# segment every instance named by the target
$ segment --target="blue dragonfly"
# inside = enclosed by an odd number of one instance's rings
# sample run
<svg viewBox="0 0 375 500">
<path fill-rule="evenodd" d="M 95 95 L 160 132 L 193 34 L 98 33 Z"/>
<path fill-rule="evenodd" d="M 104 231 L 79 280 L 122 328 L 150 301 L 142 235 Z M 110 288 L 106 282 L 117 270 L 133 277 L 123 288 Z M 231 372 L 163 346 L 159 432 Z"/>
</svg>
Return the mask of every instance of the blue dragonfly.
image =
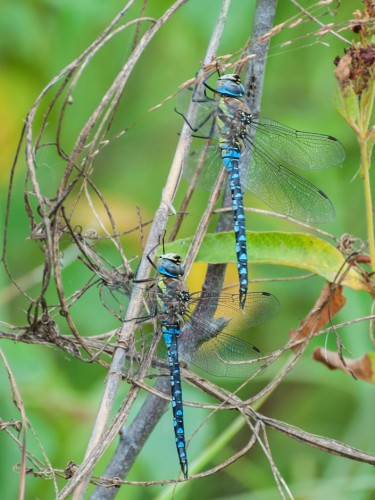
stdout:
<svg viewBox="0 0 375 500">
<path fill-rule="evenodd" d="M 246 229 L 243 201 L 243 191 L 249 190 L 276 211 L 309 223 L 319 223 L 333 221 L 335 214 L 333 206 L 326 194 L 290 169 L 291 166 L 304 170 L 318 169 L 341 164 L 345 158 L 345 151 L 341 143 L 332 136 L 299 131 L 266 118 L 257 118 L 252 114 L 245 101 L 245 90 L 239 75 L 235 74 L 220 75 L 214 89 L 204 80 L 204 96 L 198 100 L 192 93 L 193 102 L 198 103 L 199 109 L 198 116 L 194 123 L 189 122 L 183 111 L 176 110 L 183 118 L 198 138 L 210 139 L 211 145 L 202 149 L 207 155 L 198 183 L 200 187 L 211 189 L 223 164 L 228 173 L 232 202 L 237 260 L 240 286 L 239 290 L 240 304 L 244 303 L 248 287 L 248 275 Z M 189 179 L 193 176 L 201 156 L 200 150 L 192 153 L 185 169 L 185 176 Z M 185 95 L 191 100 L 191 92 L 185 91 Z M 208 95 L 207 91 L 212 91 L 212 98 Z"/>
<path fill-rule="evenodd" d="M 139 318 L 139 324 L 152 317 L 157 317 L 166 348 L 170 375 L 171 393 L 175 439 L 181 469 L 186 479 L 188 475 L 188 464 L 185 439 L 182 391 L 179 360 L 193 364 L 214 376 L 247 378 L 260 372 L 265 368 L 266 364 L 258 348 L 236 336 L 231 335 L 231 332 L 238 332 L 262 323 L 274 316 L 279 308 L 278 300 L 271 294 L 264 292 L 249 292 L 241 308 L 238 294 L 223 293 L 219 296 L 208 292 L 189 293 L 184 281 L 184 265 L 179 255 L 171 253 L 162 254 L 155 266 L 157 275 L 145 293 L 148 314 Z M 128 291 L 128 284 L 115 296 L 119 305 Z M 217 308 L 211 320 L 208 313 Z M 116 294 L 112 283 L 111 295 Z"/>
</svg>

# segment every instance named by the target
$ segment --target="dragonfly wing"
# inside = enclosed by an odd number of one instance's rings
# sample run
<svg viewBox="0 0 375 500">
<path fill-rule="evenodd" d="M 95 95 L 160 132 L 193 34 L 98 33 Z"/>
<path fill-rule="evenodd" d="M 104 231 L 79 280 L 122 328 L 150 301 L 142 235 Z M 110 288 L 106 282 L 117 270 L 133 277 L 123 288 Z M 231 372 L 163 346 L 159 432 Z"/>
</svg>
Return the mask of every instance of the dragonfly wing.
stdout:
<svg viewBox="0 0 375 500">
<path fill-rule="evenodd" d="M 204 94 L 199 96 L 196 91 L 197 87 L 190 87 L 180 92 L 177 99 L 178 103 L 177 111 L 184 116 L 185 120 L 189 119 L 189 123 L 193 131 L 193 136 L 198 139 L 206 139 L 210 141 L 203 147 L 191 152 L 186 159 L 184 169 L 184 176 L 189 182 L 200 172 L 196 182 L 196 186 L 203 189 L 211 190 L 216 180 L 222 165 L 222 161 L 218 144 L 218 139 L 220 132 L 217 125 L 216 115 L 219 110 L 219 102 L 215 99 L 207 97 Z M 193 120 L 187 116 L 189 108 L 191 103 L 196 104 L 197 111 Z"/>
<path fill-rule="evenodd" d="M 271 294 L 266 292 L 249 292 L 246 297 L 246 300 L 242 308 L 239 301 L 239 294 L 222 294 L 216 312 L 216 317 L 224 316 L 225 310 L 228 306 L 229 298 L 226 296 L 231 295 L 232 307 L 235 308 L 236 312 L 231 318 L 226 327 L 226 331 L 236 331 L 251 328 L 257 326 L 266 322 L 273 318 L 277 313 L 279 309 L 279 302 L 277 298 Z M 225 305 L 224 302 L 224 296 L 225 298 Z"/>
<path fill-rule="evenodd" d="M 106 309 L 121 322 L 124 320 L 128 306 L 132 289 L 136 288 L 136 285 L 129 286 L 131 284 L 118 282 L 111 285 L 102 284 L 99 291 L 101 301 Z M 155 287 L 151 286 L 148 290 L 143 290 L 144 299 L 140 317 L 136 319 L 140 322 L 145 321 L 155 316 L 156 312 L 157 295 L 155 291 Z"/>
<path fill-rule="evenodd" d="M 192 363 L 212 375 L 222 377 L 227 377 L 246 378 L 265 368 L 265 361 L 260 359 L 262 355 L 258 348 L 239 338 L 229 335 L 222 331 L 218 335 L 202 343 L 193 357 Z"/>
<path fill-rule="evenodd" d="M 247 146 L 251 148 L 251 157 L 246 178 L 246 187 L 259 198 L 273 209 L 281 213 L 309 223 L 320 223 L 333 221 L 335 217 L 335 211 L 333 206 L 326 194 L 309 182 L 297 174 L 291 171 L 283 165 L 258 144 L 257 147 L 253 147 L 252 143 L 247 142 Z"/>
<path fill-rule="evenodd" d="M 216 181 L 221 168 L 223 168 L 219 148 L 217 144 L 211 144 L 193 151 L 187 157 L 183 172 L 185 177 L 189 182 L 193 179 L 195 175 L 198 175 L 196 183 L 196 186 L 202 189 L 211 190 Z"/>
<path fill-rule="evenodd" d="M 217 113 L 218 101 L 214 99 L 207 98 L 203 95 L 200 99 L 191 86 L 179 93 L 177 97 L 177 112 L 183 115 L 185 119 L 188 119 L 188 114 L 191 103 L 196 105 L 195 109 L 194 118 L 190 118 L 189 123 L 194 130 L 194 134 L 204 138 L 217 137 L 218 133 L 215 117 Z"/>
<path fill-rule="evenodd" d="M 263 361 L 259 360 L 261 354 L 258 348 L 240 338 L 232 336 L 228 332 L 237 332 L 259 324 L 271 318 L 277 313 L 279 306 L 278 300 L 272 295 L 265 292 L 252 292 L 247 294 L 243 310 L 239 305 L 239 295 L 224 293 L 218 297 L 208 293 L 203 294 L 199 293 L 191 295 L 192 310 L 197 303 L 197 310 L 190 312 L 191 316 L 185 320 L 190 326 L 192 332 L 198 339 L 199 347 L 192 357 L 182 355 L 182 358 L 213 375 L 245 378 L 250 376 L 263 367 Z M 209 319 L 209 310 L 216 307 L 216 311 L 212 320 Z"/>
<path fill-rule="evenodd" d="M 201 325 L 200 331 L 207 326 L 208 333 L 202 333 L 206 336 L 210 336 L 210 324 L 208 318 L 210 311 L 214 311 L 213 319 L 226 318 L 226 331 L 237 331 L 247 329 L 261 324 L 273 318 L 277 313 L 279 309 L 279 302 L 277 298 L 268 292 L 248 292 L 243 308 L 239 304 L 239 294 L 223 293 L 219 295 L 220 296 L 204 292 L 191 293 L 189 317 L 194 314 L 195 321 Z M 199 304 L 199 309 L 195 310 L 196 304 Z M 190 318 L 186 321 L 191 321 Z"/>
<path fill-rule="evenodd" d="M 110 286 L 102 284 L 99 289 L 99 295 L 102 303 L 107 310 L 114 316 L 121 321 L 124 319 L 126 312 L 129 300 L 130 292 L 130 286 L 124 283 L 124 284 L 119 283 L 114 286 Z"/>
<path fill-rule="evenodd" d="M 317 133 L 313 133 L 300 131 L 266 118 L 260 118 L 253 121 L 251 125 L 255 128 L 255 147 L 260 147 L 272 151 L 275 155 L 289 164 L 300 169 L 321 169 L 333 166 L 340 165 L 345 159 L 346 155 L 343 145 L 334 137 Z"/>
<path fill-rule="evenodd" d="M 215 322 L 219 319 L 225 319 L 225 330 L 228 332 L 236 332 L 248 329 L 258 325 L 262 324 L 271 319 L 276 315 L 279 309 L 279 302 L 277 298 L 271 294 L 266 292 L 248 292 L 244 306 L 240 307 L 239 294 L 223 293 L 219 296 L 208 293 L 199 292 L 191 294 L 191 309 L 195 309 L 195 304 L 199 303 L 199 308 L 193 313 L 190 311 L 191 318 L 186 321 L 194 322 L 193 327 L 198 329 L 203 338 L 210 338 L 216 335 L 216 327 L 213 328 L 211 322 L 207 319 L 210 310 L 214 311 L 213 319 Z"/>
</svg>

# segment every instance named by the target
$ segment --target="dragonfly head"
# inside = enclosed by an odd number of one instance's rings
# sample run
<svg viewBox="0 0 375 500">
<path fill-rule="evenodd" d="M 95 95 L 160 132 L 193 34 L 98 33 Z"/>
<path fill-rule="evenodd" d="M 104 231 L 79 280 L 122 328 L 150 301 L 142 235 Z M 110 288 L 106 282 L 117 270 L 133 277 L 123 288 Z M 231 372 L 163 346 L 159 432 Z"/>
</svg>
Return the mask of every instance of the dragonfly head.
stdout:
<svg viewBox="0 0 375 500">
<path fill-rule="evenodd" d="M 245 95 L 245 91 L 244 87 L 241 83 L 241 80 L 239 74 L 228 74 L 220 76 L 216 84 L 216 89 L 218 93 L 224 96 L 233 97 L 242 97 Z"/>
<path fill-rule="evenodd" d="M 172 253 L 168 253 L 160 256 L 157 265 L 157 270 L 161 275 L 166 276 L 173 278 L 181 278 L 184 274 L 184 265 L 182 262 L 181 258 L 178 254 Z"/>
</svg>

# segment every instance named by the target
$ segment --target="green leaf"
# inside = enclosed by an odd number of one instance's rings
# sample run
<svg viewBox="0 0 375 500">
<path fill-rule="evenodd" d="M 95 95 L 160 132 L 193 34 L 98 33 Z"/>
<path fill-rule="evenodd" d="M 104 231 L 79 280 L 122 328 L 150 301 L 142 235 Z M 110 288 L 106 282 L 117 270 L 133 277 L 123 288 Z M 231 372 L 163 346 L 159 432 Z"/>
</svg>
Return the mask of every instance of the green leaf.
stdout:
<svg viewBox="0 0 375 500">
<path fill-rule="evenodd" d="M 342 117 L 343 116 L 348 122 L 355 123 L 359 116 L 359 105 L 357 96 L 353 90 L 352 86 L 346 86 L 344 93 L 338 89 L 335 93 L 334 98 L 334 104 L 336 109 Z"/>
<path fill-rule="evenodd" d="M 344 257 L 336 248 L 326 241 L 311 235 L 302 233 L 268 232 L 253 232 L 247 231 L 248 264 L 272 264 L 295 267 L 307 270 L 319 275 L 330 282 L 339 282 L 339 273 L 345 274 L 341 283 L 356 290 L 371 291 L 370 285 L 360 273 L 353 267 L 348 270 Z M 201 245 L 195 261 L 213 264 L 236 262 L 235 241 L 233 232 L 225 232 L 221 233 L 206 234 Z M 176 252 L 184 259 L 193 238 L 187 238 L 165 245 L 166 252 Z"/>
</svg>

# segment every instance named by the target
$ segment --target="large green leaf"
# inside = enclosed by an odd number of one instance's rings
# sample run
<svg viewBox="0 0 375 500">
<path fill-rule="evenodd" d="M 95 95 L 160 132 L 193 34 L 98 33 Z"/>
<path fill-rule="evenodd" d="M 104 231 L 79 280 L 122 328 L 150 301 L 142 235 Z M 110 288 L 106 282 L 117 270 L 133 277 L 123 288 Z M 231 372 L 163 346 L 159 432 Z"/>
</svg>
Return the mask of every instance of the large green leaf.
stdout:
<svg viewBox="0 0 375 500">
<path fill-rule="evenodd" d="M 264 263 L 295 267 L 307 270 L 321 276 L 330 282 L 339 281 L 339 272 L 341 276 L 345 275 L 341 283 L 354 289 L 371 291 L 370 285 L 362 275 L 353 267 L 349 269 L 342 254 L 331 244 L 317 237 L 303 233 L 267 232 L 253 232 L 247 231 L 248 261 L 251 264 Z M 222 233 L 207 234 L 204 238 L 195 261 L 213 264 L 236 262 L 234 232 L 224 232 Z M 193 238 L 186 238 L 166 245 L 166 251 L 178 253 L 184 259 Z"/>
</svg>

